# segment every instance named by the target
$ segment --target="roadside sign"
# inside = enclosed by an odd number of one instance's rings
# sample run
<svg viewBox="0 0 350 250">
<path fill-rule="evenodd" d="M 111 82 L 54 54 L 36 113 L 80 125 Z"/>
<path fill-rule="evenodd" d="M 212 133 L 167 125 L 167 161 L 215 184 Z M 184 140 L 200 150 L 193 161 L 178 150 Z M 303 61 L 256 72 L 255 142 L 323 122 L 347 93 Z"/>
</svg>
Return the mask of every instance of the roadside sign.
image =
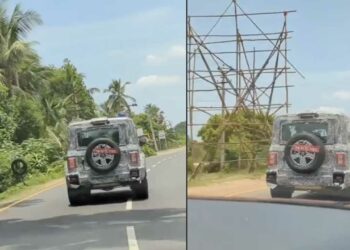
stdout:
<svg viewBox="0 0 350 250">
<path fill-rule="evenodd" d="M 162 130 L 158 132 L 159 139 L 166 139 L 165 133 L 166 132 Z"/>
<path fill-rule="evenodd" d="M 137 136 L 139 137 L 144 135 L 143 130 L 142 128 L 137 128 Z"/>
</svg>

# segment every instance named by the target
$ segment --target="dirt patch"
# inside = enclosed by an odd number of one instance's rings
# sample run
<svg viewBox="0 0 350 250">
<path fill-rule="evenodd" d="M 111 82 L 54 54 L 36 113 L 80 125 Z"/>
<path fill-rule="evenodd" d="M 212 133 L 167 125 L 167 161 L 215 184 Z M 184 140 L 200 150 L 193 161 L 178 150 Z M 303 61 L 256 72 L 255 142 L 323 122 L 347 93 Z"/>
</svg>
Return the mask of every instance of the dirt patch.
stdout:
<svg viewBox="0 0 350 250">
<path fill-rule="evenodd" d="M 261 179 L 244 179 L 224 182 L 219 184 L 214 184 L 207 186 L 189 187 L 188 192 L 189 197 L 201 196 L 212 197 L 228 197 L 226 198 L 235 197 L 244 197 L 250 194 L 258 192 L 268 193 L 269 190 L 264 179 L 260 178 Z"/>
</svg>

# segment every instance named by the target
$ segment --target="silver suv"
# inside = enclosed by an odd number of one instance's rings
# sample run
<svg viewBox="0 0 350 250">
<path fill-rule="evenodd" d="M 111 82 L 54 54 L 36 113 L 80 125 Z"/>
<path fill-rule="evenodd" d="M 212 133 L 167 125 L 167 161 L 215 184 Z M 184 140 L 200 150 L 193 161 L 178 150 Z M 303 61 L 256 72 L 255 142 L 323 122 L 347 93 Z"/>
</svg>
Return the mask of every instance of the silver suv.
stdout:
<svg viewBox="0 0 350 250">
<path fill-rule="evenodd" d="M 67 163 L 65 167 L 66 179 L 69 200 L 71 205 L 78 205 L 88 200 L 92 189 L 101 189 L 107 191 L 120 186 L 129 186 L 134 192 L 138 198 L 144 199 L 148 199 L 148 188 L 147 175 L 145 163 L 145 157 L 141 150 L 141 146 L 146 143 L 146 137 L 138 137 L 136 128 L 131 118 L 125 117 L 118 117 L 116 118 L 98 118 L 90 120 L 71 123 L 69 126 L 69 148 L 67 154 Z"/>
<path fill-rule="evenodd" d="M 290 198 L 295 190 L 315 191 L 326 190 L 343 190 L 350 186 L 349 154 L 350 154 L 350 135 L 349 120 L 347 116 L 336 114 L 304 113 L 294 115 L 284 115 L 276 117 L 273 127 L 272 139 L 272 143 L 270 147 L 268 159 L 268 169 L 266 175 L 266 180 L 270 188 L 272 197 Z"/>
</svg>

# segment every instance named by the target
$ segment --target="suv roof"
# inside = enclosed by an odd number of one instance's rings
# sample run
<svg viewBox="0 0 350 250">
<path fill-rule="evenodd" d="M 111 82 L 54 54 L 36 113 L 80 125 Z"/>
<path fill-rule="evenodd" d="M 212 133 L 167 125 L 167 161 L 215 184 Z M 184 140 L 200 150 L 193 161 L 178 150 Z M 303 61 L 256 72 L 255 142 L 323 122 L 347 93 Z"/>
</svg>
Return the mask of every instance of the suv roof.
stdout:
<svg viewBox="0 0 350 250">
<path fill-rule="evenodd" d="M 89 126 L 92 126 L 102 124 L 116 124 L 121 122 L 122 121 L 131 121 L 133 120 L 129 117 L 115 117 L 111 118 L 105 117 L 101 117 L 97 118 L 95 118 L 88 120 L 76 121 L 70 122 L 69 127 Z"/>
<path fill-rule="evenodd" d="M 345 114 L 327 113 L 309 112 L 305 113 L 291 114 L 278 115 L 277 114 L 276 119 L 280 119 L 279 120 L 284 118 L 287 119 L 300 119 L 319 118 L 338 118 L 342 117 L 343 118 L 348 118 Z"/>
</svg>

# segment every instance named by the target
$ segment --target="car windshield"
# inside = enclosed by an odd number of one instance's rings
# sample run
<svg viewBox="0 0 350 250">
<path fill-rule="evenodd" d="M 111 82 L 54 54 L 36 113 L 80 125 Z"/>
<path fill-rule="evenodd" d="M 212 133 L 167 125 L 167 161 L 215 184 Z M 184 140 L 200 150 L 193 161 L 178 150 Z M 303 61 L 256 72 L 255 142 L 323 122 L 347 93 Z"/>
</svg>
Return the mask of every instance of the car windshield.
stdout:
<svg viewBox="0 0 350 250">
<path fill-rule="evenodd" d="M 120 130 L 121 129 L 114 127 L 110 128 L 92 128 L 78 132 L 78 143 L 79 147 L 85 147 L 89 145 L 90 143 L 96 139 L 101 138 L 107 138 L 112 140 L 119 145 L 122 140 L 121 141 Z"/>
<path fill-rule="evenodd" d="M 311 122 L 296 122 L 284 124 L 282 126 L 282 141 L 287 141 L 293 136 L 300 133 L 305 132 L 312 133 L 320 137 L 324 142 L 328 141 L 328 134 L 329 127 L 328 122 L 321 122 L 313 121 Z"/>
</svg>

